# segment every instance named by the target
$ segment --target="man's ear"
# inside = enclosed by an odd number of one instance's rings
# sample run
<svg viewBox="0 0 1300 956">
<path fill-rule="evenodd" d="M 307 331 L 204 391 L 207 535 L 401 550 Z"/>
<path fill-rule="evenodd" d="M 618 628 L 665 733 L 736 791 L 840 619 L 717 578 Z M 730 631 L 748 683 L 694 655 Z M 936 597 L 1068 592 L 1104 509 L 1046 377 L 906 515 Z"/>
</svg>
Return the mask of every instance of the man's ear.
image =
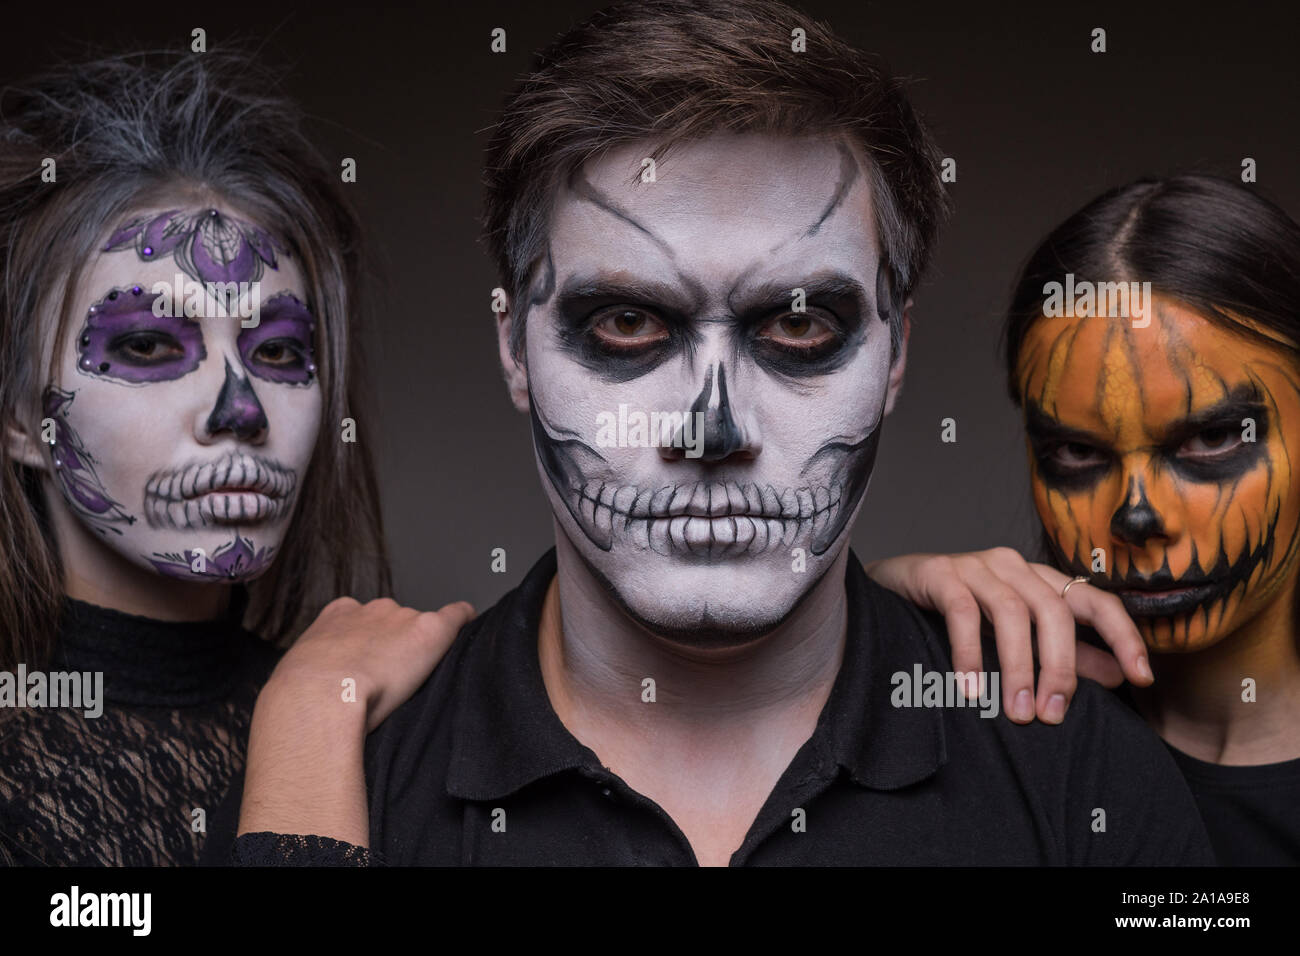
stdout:
<svg viewBox="0 0 1300 956">
<path fill-rule="evenodd" d="M 499 355 L 511 400 L 518 411 L 527 413 L 529 408 L 527 369 L 522 362 L 517 361 L 512 353 L 510 342 L 513 324 L 513 312 L 509 309 L 497 314 L 497 326 Z"/>
<path fill-rule="evenodd" d="M 40 448 L 40 444 L 31 432 L 11 422 L 5 425 L 5 437 L 7 455 L 12 459 L 24 465 L 43 471 L 48 469 L 48 460 Z"/>
<path fill-rule="evenodd" d="M 909 297 L 904 304 L 903 311 L 903 316 L 898 354 L 894 359 L 891 365 L 884 414 L 891 414 L 902 388 L 905 370 L 908 346 L 910 335 L 910 318 L 913 300 Z"/>
</svg>

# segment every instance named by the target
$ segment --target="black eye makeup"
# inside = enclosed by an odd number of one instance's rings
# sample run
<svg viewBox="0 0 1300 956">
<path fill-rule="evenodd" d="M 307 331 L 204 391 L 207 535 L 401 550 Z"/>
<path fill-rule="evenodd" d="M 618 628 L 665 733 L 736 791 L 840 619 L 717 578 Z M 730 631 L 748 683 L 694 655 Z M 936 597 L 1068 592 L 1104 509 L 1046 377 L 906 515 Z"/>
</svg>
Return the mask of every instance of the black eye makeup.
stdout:
<svg viewBox="0 0 1300 956">
<path fill-rule="evenodd" d="M 565 287 L 556 297 L 557 328 L 561 346 L 584 365 L 611 381 L 626 381 L 648 373 L 672 355 L 692 346 L 699 336 L 693 318 L 703 306 L 675 298 L 674 290 L 653 285 L 595 282 Z M 810 280 L 804 287 L 802 311 L 791 309 L 794 286 L 766 285 L 732 310 L 738 338 L 755 362 L 775 374 L 793 377 L 823 375 L 838 369 L 850 359 L 865 336 L 863 317 L 869 311 L 860 284 L 848 278 Z"/>
<path fill-rule="evenodd" d="M 833 312 L 810 304 L 802 313 L 786 310 L 753 324 L 747 345 L 756 362 L 771 371 L 788 376 L 800 377 L 826 374 L 840 368 L 854 352 L 862 337 L 860 324 L 854 329 L 845 327 L 845 323 Z"/>
<path fill-rule="evenodd" d="M 845 274 L 806 280 L 800 285 L 783 286 L 767 284 L 748 296 L 748 302 L 737 303 L 736 313 L 746 331 L 745 344 L 757 364 L 775 374 L 790 377 L 810 377 L 828 374 L 841 368 L 854 356 L 866 336 L 866 318 L 872 312 L 862 285 Z M 797 311 L 793 308 L 795 287 L 802 290 L 802 309 Z"/>
<path fill-rule="evenodd" d="M 1232 481 L 1254 468 L 1265 455 L 1265 442 L 1270 426 L 1267 407 L 1260 401 L 1230 399 L 1172 425 L 1152 449 L 1164 466 L 1183 479 L 1194 482 L 1221 483 Z M 1116 454 L 1105 442 L 1085 432 L 1067 427 L 1045 413 L 1032 402 L 1026 408 L 1026 427 L 1032 452 L 1044 482 L 1064 492 L 1090 488 L 1116 464 Z M 1247 440 L 1244 419 L 1254 421 L 1253 440 Z"/>
<path fill-rule="evenodd" d="M 1189 480 L 1203 482 L 1224 482 L 1233 480 L 1255 467 L 1266 454 L 1265 444 L 1270 428 L 1268 408 L 1261 402 L 1229 400 L 1193 417 L 1171 429 L 1164 446 L 1165 455 L 1171 469 Z M 1244 420 L 1254 422 L 1253 429 L 1248 433 Z"/>
<path fill-rule="evenodd" d="M 672 355 L 688 345 L 690 340 L 689 320 L 685 311 L 659 304 L 653 297 L 655 291 L 635 286 L 591 284 L 566 289 L 556 296 L 555 317 L 560 346 L 579 363 L 610 381 L 624 382 L 648 373 Z"/>
</svg>

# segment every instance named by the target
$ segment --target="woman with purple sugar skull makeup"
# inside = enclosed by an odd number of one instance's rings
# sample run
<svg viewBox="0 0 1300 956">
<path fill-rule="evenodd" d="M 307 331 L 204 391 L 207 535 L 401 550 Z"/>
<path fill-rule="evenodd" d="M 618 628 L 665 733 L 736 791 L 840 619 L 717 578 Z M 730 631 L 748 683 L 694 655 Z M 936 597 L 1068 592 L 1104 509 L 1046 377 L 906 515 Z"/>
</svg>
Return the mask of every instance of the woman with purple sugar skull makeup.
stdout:
<svg viewBox="0 0 1300 956">
<path fill-rule="evenodd" d="M 16 864 L 180 864 L 197 862 L 207 826 L 241 767 L 254 700 L 279 656 L 273 644 L 291 641 L 333 595 L 389 589 L 376 485 L 365 444 L 340 440 L 337 422 L 358 412 L 359 230 L 332 171 L 300 132 L 296 109 L 272 90 L 273 80 L 242 55 L 209 54 L 117 57 L 55 70 L 6 91 L 0 104 L 0 417 L 5 431 L 0 447 L 0 861 Z"/>
</svg>

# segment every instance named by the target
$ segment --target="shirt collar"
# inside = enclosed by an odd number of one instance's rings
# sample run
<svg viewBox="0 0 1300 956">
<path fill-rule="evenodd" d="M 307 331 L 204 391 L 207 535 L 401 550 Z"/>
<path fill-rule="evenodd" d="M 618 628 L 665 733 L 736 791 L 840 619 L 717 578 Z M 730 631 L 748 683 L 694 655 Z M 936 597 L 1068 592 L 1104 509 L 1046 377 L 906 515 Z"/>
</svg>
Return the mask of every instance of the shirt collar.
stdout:
<svg viewBox="0 0 1300 956">
<path fill-rule="evenodd" d="M 458 684 L 451 760 L 447 780 L 447 793 L 460 799 L 487 800 L 504 797 L 537 780 L 568 769 L 600 770 L 599 758 L 566 729 L 551 706 L 542 677 L 537 647 L 538 631 L 546 591 L 556 572 L 556 553 L 552 547 L 533 567 L 520 585 L 469 627 L 458 639 L 471 641 Z M 897 708 L 891 705 L 891 675 L 899 670 L 910 673 L 914 664 L 926 656 L 915 635 L 922 625 L 901 599 L 868 580 L 856 556 L 850 551 L 846 577 L 848 634 L 841 667 L 815 732 L 832 757 L 858 785 L 892 791 L 933 775 L 946 759 L 941 713 L 935 708 Z"/>
<path fill-rule="evenodd" d="M 819 721 L 818 732 L 827 731 L 833 756 L 857 784 L 879 790 L 899 789 L 934 775 L 947 758 L 941 709 L 933 707 L 897 707 L 892 703 L 893 675 L 901 671 L 911 676 L 918 661 L 928 668 L 947 667 L 946 662 L 926 650 L 922 635 L 926 626 L 912 606 L 867 577 L 857 556 L 850 549 L 846 578 L 848 628 L 842 666 Z"/>
</svg>

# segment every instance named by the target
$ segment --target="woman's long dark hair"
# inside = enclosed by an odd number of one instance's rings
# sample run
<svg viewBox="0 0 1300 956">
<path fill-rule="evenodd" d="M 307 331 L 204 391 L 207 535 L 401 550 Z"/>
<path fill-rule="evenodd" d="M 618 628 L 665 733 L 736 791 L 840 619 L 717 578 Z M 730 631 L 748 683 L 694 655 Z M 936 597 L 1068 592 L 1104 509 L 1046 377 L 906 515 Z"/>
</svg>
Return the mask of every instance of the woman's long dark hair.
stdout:
<svg viewBox="0 0 1300 956">
<path fill-rule="evenodd" d="M 1016 283 L 1003 334 L 1009 392 L 1017 407 L 1022 403 L 1016 373 L 1022 343 L 1030 326 L 1042 317 L 1045 285 L 1073 272 L 1077 282 L 1150 282 L 1153 293 L 1177 300 L 1224 328 L 1285 352 L 1293 363 L 1300 363 L 1300 226 L 1281 209 L 1240 183 L 1205 175 L 1185 175 L 1160 179 L 1142 179 L 1100 195 L 1059 224 L 1033 253 Z M 1242 323 L 1244 317 L 1277 337 L 1271 338 Z"/>
<path fill-rule="evenodd" d="M 300 269 L 320 328 L 315 348 L 323 396 L 322 423 L 295 515 L 269 571 L 250 585 L 246 624 L 271 641 L 294 637 L 324 603 L 341 594 L 387 593 L 390 587 L 374 468 L 365 444 L 340 441 L 340 420 L 361 415 L 359 329 L 363 318 L 361 233 L 337 174 L 303 134 L 299 110 L 278 91 L 279 80 L 249 56 L 224 51 L 138 54 L 58 67 L 0 92 L 0 425 L 39 421 L 37 395 L 55 367 L 43 346 L 42 316 L 56 316 L 55 348 L 66 333 L 72 304 L 69 296 L 102 234 L 153 193 L 189 188 L 236 202 L 253 220 L 276 229 Z M 0 440 L 0 668 L 47 660 L 55 638 L 64 580 L 58 555 L 43 514 L 39 475 L 12 458 Z M 55 181 L 44 181 L 49 159 L 54 161 Z"/>
</svg>

